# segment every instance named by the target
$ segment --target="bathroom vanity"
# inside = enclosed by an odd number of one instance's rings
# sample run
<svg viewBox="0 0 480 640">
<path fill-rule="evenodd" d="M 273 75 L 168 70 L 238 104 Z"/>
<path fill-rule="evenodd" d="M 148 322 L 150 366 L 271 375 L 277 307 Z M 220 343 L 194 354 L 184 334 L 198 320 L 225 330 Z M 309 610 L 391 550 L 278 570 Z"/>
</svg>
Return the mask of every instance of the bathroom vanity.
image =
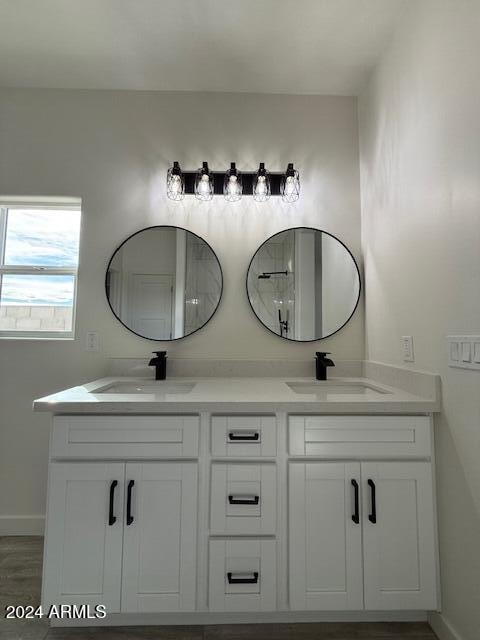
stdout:
<svg viewBox="0 0 480 640">
<path fill-rule="evenodd" d="M 52 412 L 47 519 L 42 604 L 105 604 L 108 624 L 198 623 L 230 621 L 281 621 L 335 619 L 416 619 L 439 607 L 432 414 L 440 405 L 434 389 L 428 398 L 363 378 L 317 382 L 307 379 L 197 379 L 179 378 L 158 382 L 137 378 L 107 378 L 35 401 L 35 410 Z M 99 624 L 99 620 L 66 620 L 63 624 Z"/>
</svg>

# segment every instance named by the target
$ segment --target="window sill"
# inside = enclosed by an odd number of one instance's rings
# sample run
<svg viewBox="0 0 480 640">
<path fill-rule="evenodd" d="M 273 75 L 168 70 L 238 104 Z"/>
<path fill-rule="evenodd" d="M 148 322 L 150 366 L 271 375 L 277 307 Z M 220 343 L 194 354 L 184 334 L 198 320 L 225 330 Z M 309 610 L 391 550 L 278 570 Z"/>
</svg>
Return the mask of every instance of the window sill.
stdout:
<svg viewBox="0 0 480 640">
<path fill-rule="evenodd" d="M 39 341 L 43 342 L 48 341 L 74 341 L 76 336 L 72 335 L 28 335 L 12 334 L 4 333 L 0 332 L 0 340 L 25 341 Z"/>
</svg>

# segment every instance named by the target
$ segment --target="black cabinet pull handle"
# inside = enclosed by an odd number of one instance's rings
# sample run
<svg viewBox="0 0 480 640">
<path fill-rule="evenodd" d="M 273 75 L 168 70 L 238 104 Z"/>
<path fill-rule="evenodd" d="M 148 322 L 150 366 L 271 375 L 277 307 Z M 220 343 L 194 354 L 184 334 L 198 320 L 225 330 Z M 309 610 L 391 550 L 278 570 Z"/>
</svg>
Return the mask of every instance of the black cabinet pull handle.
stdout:
<svg viewBox="0 0 480 640">
<path fill-rule="evenodd" d="M 133 523 L 134 519 L 134 518 L 131 513 L 132 499 L 132 490 L 135 483 L 134 480 L 130 480 L 128 484 L 127 495 L 127 509 L 126 522 L 127 526 L 131 525 Z"/>
<path fill-rule="evenodd" d="M 354 512 L 352 515 L 352 521 L 357 524 L 359 524 L 360 520 L 359 513 L 359 487 L 358 483 L 355 479 L 351 479 L 351 484 L 354 488 Z"/>
<path fill-rule="evenodd" d="M 377 522 L 376 507 L 376 487 L 374 481 L 369 478 L 367 482 L 371 490 L 371 512 L 368 517 L 369 521 L 374 524 Z"/>
<path fill-rule="evenodd" d="M 108 522 L 110 527 L 115 523 L 117 519 L 114 515 L 114 499 L 115 489 L 118 484 L 118 480 L 113 480 L 110 485 L 109 496 L 109 517 Z"/>
<path fill-rule="evenodd" d="M 227 574 L 228 584 L 258 584 L 259 572 L 253 572 L 253 577 L 234 577 L 234 575 L 240 575 L 231 573 L 233 572 L 228 572 Z"/>
<path fill-rule="evenodd" d="M 236 497 L 233 495 L 229 495 L 228 500 L 231 505 L 259 505 L 259 496 L 255 495 L 250 497 L 245 496 L 242 498 Z"/>
<path fill-rule="evenodd" d="M 259 441 L 260 436 L 259 432 L 243 432 L 245 433 L 237 432 L 229 432 L 228 437 L 230 441 Z"/>
</svg>

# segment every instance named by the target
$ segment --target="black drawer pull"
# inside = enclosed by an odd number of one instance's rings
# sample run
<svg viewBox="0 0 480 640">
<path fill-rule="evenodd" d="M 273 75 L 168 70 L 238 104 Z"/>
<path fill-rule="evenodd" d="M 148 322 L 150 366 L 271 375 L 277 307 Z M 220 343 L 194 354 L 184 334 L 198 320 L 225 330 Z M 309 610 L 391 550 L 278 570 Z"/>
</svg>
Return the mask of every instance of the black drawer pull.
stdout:
<svg viewBox="0 0 480 640">
<path fill-rule="evenodd" d="M 113 480 L 110 485 L 109 496 L 109 517 L 108 522 L 110 527 L 115 523 L 117 519 L 114 515 L 114 497 L 115 489 L 118 484 L 118 480 Z"/>
<path fill-rule="evenodd" d="M 360 520 L 359 515 L 359 487 L 358 483 L 355 479 L 351 479 L 351 484 L 354 488 L 354 512 L 352 515 L 352 521 L 357 524 L 359 524 Z"/>
<path fill-rule="evenodd" d="M 374 481 L 369 478 L 367 482 L 371 490 L 371 512 L 368 517 L 369 521 L 374 524 L 377 522 L 376 505 L 376 487 Z"/>
<path fill-rule="evenodd" d="M 258 584 L 259 572 L 253 572 L 253 577 L 240 577 L 246 574 L 235 574 L 229 571 L 227 574 L 228 584 Z M 240 576 L 238 577 L 234 577 L 235 575 Z"/>
<path fill-rule="evenodd" d="M 127 493 L 127 509 L 126 522 L 127 526 L 131 525 L 133 523 L 134 519 L 134 518 L 131 513 L 132 499 L 132 491 L 134 484 L 134 480 L 130 480 L 128 484 Z"/>
<path fill-rule="evenodd" d="M 233 495 L 229 495 L 228 498 L 229 504 L 234 505 L 259 505 L 259 496 L 255 495 L 250 497 L 246 496 L 241 497 L 237 497 Z"/>
<path fill-rule="evenodd" d="M 259 431 L 253 432 L 229 432 L 228 436 L 229 440 L 233 442 L 238 441 L 243 441 L 258 442 L 260 437 Z"/>
</svg>

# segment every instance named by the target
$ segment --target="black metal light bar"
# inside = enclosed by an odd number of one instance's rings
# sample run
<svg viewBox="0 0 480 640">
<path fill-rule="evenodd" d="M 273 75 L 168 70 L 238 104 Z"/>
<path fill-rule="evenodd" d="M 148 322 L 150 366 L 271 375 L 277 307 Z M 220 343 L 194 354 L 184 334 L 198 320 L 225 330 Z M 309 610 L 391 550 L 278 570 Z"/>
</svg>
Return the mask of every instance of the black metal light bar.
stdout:
<svg viewBox="0 0 480 640">
<path fill-rule="evenodd" d="M 254 179 L 257 175 L 257 171 L 243 172 L 242 170 L 243 192 L 244 197 L 253 195 L 253 187 Z M 213 181 L 215 195 L 223 195 L 224 189 L 224 185 L 225 171 L 210 171 L 210 176 Z M 185 194 L 195 194 L 195 179 L 199 170 L 191 171 L 186 171 L 182 169 L 182 173 L 185 181 Z M 269 174 L 272 196 L 281 196 L 280 186 L 282 179 L 285 175 L 285 172 L 271 172 Z"/>
</svg>

